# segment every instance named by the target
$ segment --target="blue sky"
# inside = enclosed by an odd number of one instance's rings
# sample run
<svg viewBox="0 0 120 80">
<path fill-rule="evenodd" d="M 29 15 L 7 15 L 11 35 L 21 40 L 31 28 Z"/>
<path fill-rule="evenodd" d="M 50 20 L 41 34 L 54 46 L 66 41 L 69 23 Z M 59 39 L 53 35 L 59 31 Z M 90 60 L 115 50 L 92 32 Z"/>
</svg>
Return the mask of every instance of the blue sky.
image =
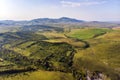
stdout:
<svg viewBox="0 0 120 80">
<path fill-rule="evenodd" d="M 80 19 L 90 21 L 95 21 L 93 20 L 102 21 L 120 21 L 120 0 L 0 0 L 0 20 L 30 20 L 36 18 L 46 18 L 46 17 L 51 18 L 55 18 L 64 17 L 62 16 L 68 17 Z"/>
</svg>

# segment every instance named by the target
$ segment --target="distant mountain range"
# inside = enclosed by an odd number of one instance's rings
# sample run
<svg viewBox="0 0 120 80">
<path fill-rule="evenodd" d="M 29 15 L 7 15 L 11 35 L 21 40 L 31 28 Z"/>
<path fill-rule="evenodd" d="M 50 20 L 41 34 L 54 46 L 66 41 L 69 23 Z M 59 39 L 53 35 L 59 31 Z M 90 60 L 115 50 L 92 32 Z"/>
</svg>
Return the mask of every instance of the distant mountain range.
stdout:
<svg viewBox="0 0 120 80">
<path fill-rule="evenodd" d="M 85 22 L 83 20 L 79 20 L 71 18 L 63 17 L 62 17 L 58 19 L 42 18 L 35 19 L 28 21 L 20 21 L 6 20 L 0 21 L 0 25 L 37 25 L 46 24 L 59 23 L 76 23 Z"/>
<path fill-rule="evenodd" d="M 64 17 L 62 17 L 57 19 L 45 18 L 40 18 L 27 21 L 21 21 L 7 20 L 0 21 L 0 27 L 3 26 L 1 27 L 6 26 L 18 26 L 33 25 L 51 25 L 49 26 L 53 25 L 51 26 L 57 26 L 61 27 L 61 25 L 62 23 L 62 27 L 64 25 L 68 25 L 66 26 L 71 25 L 69 26 L 73 25 L 71 26 L 77 26 L 75 25 L 80 26 L 81 26 L 85 27 L 83 26 L 92 27 L 90 26 L 95 27 L 111 27 L 109 28 L 113 27 L 117 27 L 120 26 L 120 23 L 118 22 L 114 23 L 116 22 L 105 22 L 95 21 L 91 21 L 87 22 L 89 21 L 80 20 L 72 18 Z"/>
</svg>

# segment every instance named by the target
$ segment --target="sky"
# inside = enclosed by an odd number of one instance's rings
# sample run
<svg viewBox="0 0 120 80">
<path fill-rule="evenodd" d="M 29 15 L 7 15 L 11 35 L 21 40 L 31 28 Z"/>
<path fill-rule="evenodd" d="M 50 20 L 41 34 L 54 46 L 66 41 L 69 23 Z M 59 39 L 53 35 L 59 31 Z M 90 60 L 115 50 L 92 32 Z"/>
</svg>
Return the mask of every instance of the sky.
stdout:
<svg viewBox="0 0 120 80">
<path fill-rule="evenodd" d="M 54 18 L 67 17 L 74 18 L 82 20 L 91 21 L 120 21 L 120 0 L 0 0 L 0 20 L 29 20 L 39 18 Z"/>
</svg>

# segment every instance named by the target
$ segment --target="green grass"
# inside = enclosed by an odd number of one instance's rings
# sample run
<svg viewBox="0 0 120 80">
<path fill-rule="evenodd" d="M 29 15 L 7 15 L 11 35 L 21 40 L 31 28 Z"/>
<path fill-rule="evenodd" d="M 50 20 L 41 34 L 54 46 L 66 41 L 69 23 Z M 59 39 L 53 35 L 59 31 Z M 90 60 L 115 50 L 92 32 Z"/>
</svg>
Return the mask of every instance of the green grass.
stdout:
<svg viewBox="0 0 120 80">
<path fill-rule="evenodd" d="M 86 44 L 80 41 L 77 41 L 73 39 L 67 38 L 63 38 L 59 39 L 54 39 L 44 40 L 47 42 L 55 43 L 64 42 L 69 44 L 73 46 L 78 48 L 82 48 L 86 46 Z"/>
<path fill-rule="evenodd" d="M 120 41 L 120 31 L 116 30 L 113 31 L 109 33 L 106 33 L 105 35 L 98 37 L 98 39 L 102 39 L 105 40 L 103 39 L 107 40 L 116 41 Z"/>
<path fill-rule="evenodd" d="M 78 70 L 82 68 L 92 70 L 90 71 L 94 71 L 96 70 L 101 71 L 107 75 L 109 75 L 109 77 L 113 80 L 117 80 L 117 77 L 120 72 L 120 66 L 119 62 L 120 64 L 119 58 L 120 60 L 120 42 L 119 38 L 120 40 L 119 34 L 120 36 L 120 32 L 113 31 L 113 32 L 108 33 L 104 35 L 98 37 L 94 39 L 91 39 L 87 40 L 90 45 L 90 47 L 86 49 L 82 50 L 78 50 L 74 57 L 74 65 Z"/>
<path fill-rule="evenodd" d="M 69 33 L 67 34 L 68 36 L 76 38 L 85 40 L 86 39 L 90 39 L 98 36 L 106 33 L 107 32 L 112 31 L 108 29 L 98 29 L 100 28 L 92 29 L 86 28 L 84 29 L 77 29 L 73 30 Z"/>
</svg>

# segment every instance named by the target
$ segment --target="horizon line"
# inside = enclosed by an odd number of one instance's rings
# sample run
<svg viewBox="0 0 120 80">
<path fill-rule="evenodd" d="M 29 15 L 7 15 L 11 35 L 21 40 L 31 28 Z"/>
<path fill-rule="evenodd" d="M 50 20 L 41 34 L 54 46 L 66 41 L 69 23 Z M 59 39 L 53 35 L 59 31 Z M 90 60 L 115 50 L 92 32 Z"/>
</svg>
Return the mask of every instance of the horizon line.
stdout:
<svg viewBox="0 0 120 80">
<path fill-rule="evenodd" d="M 61 17 L 40 17 L 28 19 L 0 19 L 0 21 L 8 21 L 6 20 L 11 21 L 30 21 L 36 19 L 42 19 L 46 18 L 51 19 L 59 19 L 64 17 L 67 18 L 79 20 L 88 21 L 88 22 L 91 21 L 97 21 L 110 22 L 110 21 L 115 22 L 120 21 L 120 20 L 89 20 L 81 19 L 73 17 L 68 17 L 65 16 Z"/>
</svg>

